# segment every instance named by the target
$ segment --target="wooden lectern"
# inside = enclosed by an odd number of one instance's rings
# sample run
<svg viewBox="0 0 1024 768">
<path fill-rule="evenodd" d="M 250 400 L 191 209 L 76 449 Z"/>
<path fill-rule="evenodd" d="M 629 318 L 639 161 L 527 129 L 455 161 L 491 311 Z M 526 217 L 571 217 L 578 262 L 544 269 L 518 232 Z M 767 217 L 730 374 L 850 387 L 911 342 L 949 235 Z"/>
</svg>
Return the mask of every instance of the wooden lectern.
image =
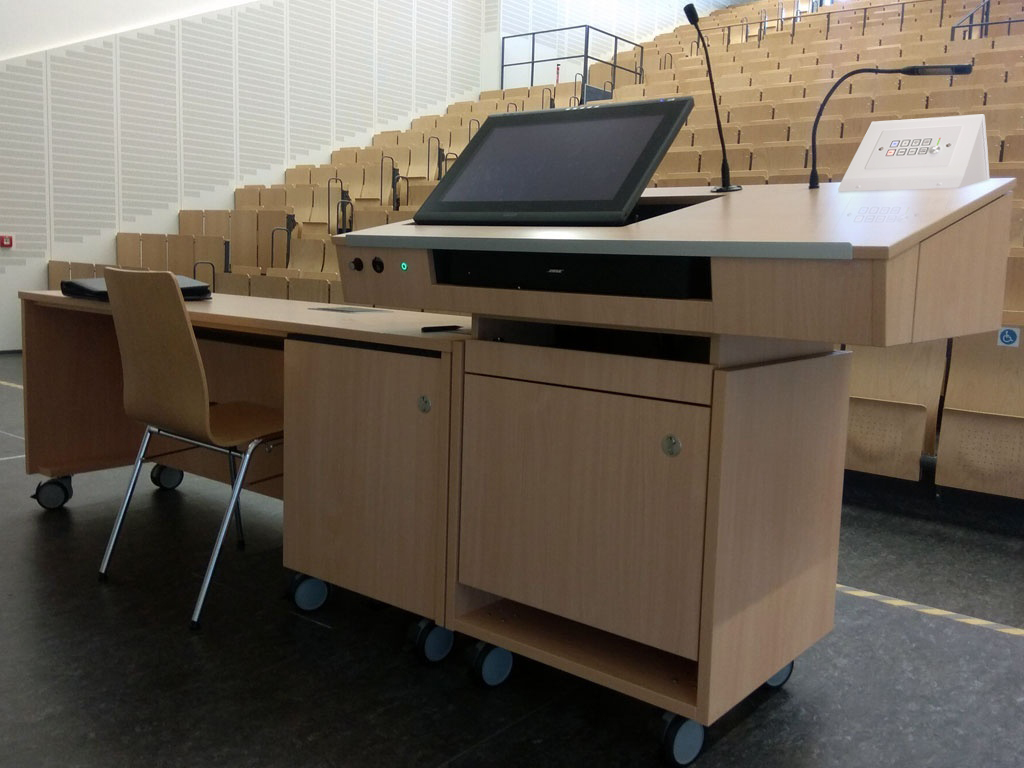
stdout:
<svg viewBox="0 0 1024 768">
<path fill-rule="evenodd" d="M 461 414 L 451 455 L 445 625 L 708 725 L 832 629 L 848 401 L 849 353 L 835 351 L 838 344 L 888 346 L 979 332 L 1000 326 L 1012 182 L 996 179 L 953 190 L 839 193 L 838 185 L 751 187 L 722 197 L 694 189 L 650 189 L 643 199 L 638 222 L 619 228 L 391 225 L 335 238 L 347 298 L 365 304 L 472 314 L 474 333 L 465 346 L 464 375 L 452 409 Z M 616 276 L 611 285 L 591 270 Z"/>
</svg>

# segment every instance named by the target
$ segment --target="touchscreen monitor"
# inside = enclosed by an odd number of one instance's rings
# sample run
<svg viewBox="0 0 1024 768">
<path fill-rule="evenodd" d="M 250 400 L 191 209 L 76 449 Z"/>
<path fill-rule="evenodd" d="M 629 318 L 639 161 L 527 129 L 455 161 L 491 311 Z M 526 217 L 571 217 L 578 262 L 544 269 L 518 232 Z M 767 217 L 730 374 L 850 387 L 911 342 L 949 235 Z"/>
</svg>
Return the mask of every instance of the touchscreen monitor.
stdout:
<svg viewBox="0 0 1024 768">
<path fill-rule="evenodd" d="M 419 224 L 463 224 L 625 225 L 647 183 L 694 105 L 690 96 L 639 102 L 591 104 L 563 109 L 491 114 L 413 218 Z"/>
</svg>

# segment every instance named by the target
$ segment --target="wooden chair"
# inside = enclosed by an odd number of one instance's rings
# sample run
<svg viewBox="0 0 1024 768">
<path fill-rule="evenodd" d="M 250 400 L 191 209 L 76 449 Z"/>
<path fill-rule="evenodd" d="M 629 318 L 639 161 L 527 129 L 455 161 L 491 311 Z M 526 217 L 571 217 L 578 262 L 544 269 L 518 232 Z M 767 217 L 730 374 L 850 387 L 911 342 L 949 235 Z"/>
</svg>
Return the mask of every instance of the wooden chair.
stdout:
<svg viewBox="0 0 1024 768">
<path fill-rule="evenodd" d="M 699 148 L 714 146 L 719 146 L 720 142 L 717 126 L 701 126 L 697 127 L 692 130 L 692 146 Z M 727 145 L 734 145 L 739 143 L 739 137 L 740 131 L 738 127 L 727 125 L 723 125 L 723 135 Z"/>
<path fill-rule="evenodd" d="M 733 105 L 728 105 L 726 122 L 739 124 L 741 126 L 747 123 L 774 119 L 774 105 L 769 103 L 761 102 Z"/>
<path fill-rule="evenodd" d="M 777 86 L 786 84 L 790 84 L 790 73 L 788 69 L 778 69 L 751 73 L 752 82 L 752 86 L 762 88 Z M 802 96 L 802 88 L 800 94 Z"/>
<path fill-rule="evenodd" d="M 325 252 L 324 241 L 317 239 L 308 239 L 296 238 L 292 240 L 289 267 L 306 272 L 323 272 L 325 259 Z"/>
<path fill-rule="evenodd" d="M 200 210 L 183 210 L 179 210 L 178 219 L 178 230 L 179 234 L 188 235 L 204 235 L 204 211 Z"/>
<path fill-rule="evenodd" d="M 109 268 L 105 274 L 122 366 L 125 415 L 146 425 L 139 451 L 99 569 L 100 578 L 105 581 L 110 561 L 152 436 L 157 434 L 228 455 L 233 485 L 191 619 L 191 628 L 197 628 L 206 596 L 228 526 L 235 515 L 240 538 L 242 533 L 238 501 L 254 449 L 270 437 L 282 434 L 284 413 L 279 409 L 248 402 L 211 403 L 204 366 L 176 279 L 170 272 L 147 272 Z"/>
<path fill-rule="evenodd" d="M 755 143 L 752 154 L 751 170 L 770 171 L 797 170 L 806 168 L 808 150 L 806 146 L 797 142 L 777 142 L 773 143 Z"/>
<path fill-rule="evenodd" d="M 761 145 L 770 142 L 784 142 L 789 140 L 789 120 L 765 120 L 746 123 L 739 129 L 739 142 L 755 146 Z"/>
</svg>

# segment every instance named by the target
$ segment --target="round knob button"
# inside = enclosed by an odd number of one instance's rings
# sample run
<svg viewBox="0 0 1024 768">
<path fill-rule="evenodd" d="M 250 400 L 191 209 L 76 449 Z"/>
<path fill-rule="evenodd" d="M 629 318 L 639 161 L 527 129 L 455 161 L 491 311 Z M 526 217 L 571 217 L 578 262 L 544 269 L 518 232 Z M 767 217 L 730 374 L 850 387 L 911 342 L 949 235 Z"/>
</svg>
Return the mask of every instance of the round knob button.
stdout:
<svg viewBox="0 0 1024 768">
<path fill-rule="evenodd" d="M 384 263 L 380 257 L 374 257 L 371 263 L 373 270 L 377 273 L 382 273 L 384 270 Z"/>
<path fill-rule="evenodd" d="M 363 262 L 361 258 L 356 257 L 349 262 L 349 268 L 353 271 L 362 271 L 364 266 Z"/>
</svg>

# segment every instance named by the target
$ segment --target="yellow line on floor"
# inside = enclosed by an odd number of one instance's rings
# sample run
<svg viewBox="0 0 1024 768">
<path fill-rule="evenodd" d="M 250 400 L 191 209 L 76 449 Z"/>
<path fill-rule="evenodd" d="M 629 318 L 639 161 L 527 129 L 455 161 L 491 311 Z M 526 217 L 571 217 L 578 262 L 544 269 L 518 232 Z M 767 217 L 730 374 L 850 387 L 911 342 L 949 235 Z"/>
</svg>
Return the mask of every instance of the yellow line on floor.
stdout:
<svg viewBox="0 0 1024 768">
<path fill-rule="evenodd" d="M 12 382 L 0 381 L 0 385 L 22 390 L 23 386 Z"/>
<path fill-rule="evenodd" d="M 982 627 L 1015 636 L 1024 636 L 1024 629 L 1011 627 L 987 620 L 968 616 L 942 609 L 930 607 L 905 600 L 882 595 L 865 590 L 853 588 L 838 584 L 836 586 L 838 592 L 852 596 L 870 599 L 892 606 L 909 608 L 923 614 L 950 619 L 968 625 Z"/>
</svg>

